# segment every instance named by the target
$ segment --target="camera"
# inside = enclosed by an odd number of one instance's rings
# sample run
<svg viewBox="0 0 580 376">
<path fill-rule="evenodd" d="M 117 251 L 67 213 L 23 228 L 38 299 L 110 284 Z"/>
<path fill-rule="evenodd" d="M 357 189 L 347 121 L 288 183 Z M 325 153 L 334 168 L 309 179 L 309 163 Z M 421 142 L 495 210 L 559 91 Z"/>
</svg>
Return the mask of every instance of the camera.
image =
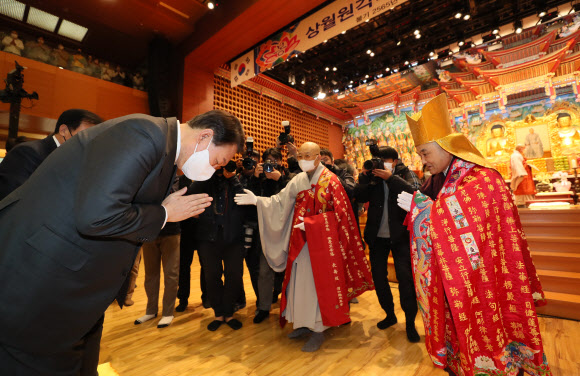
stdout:
<svg viewBox="0 0 580 376">
<path fill-rule="evenodd" d="M 257 162 L 252 158 L 253 150 L 253 138 L 249 136 L 246 140 L 246 157 L 242 160 L 242 164 L 243 168 L 247 170 L 251 170 L 255 168 L 257 164 Z"/>
<path fill-rule="evenodd" d="M 274 163 L 267 162 L 263 164 L 263 169 L 265 173 L 270 173 L 277 169 L 278 164 Z"/>
<path fill-rule="evenodd" d="M 15 61 L 16 68 L 10 72 L 9 72 L 5 81 L 6 86 L 4 90 L 0 90 L 0 101 L 4 103 L 19 103 L 22 99 L 27 98 L 31 100 L 37 100 L 40 98 L 36 92 L 29 93 L 22 88 L 24 82 L 24 78 L 22 72 L 26 68 L 20 65 Z"/>
<path fill-rule="evenodd" d="M 376 140 L 370 139 L 365 141 L 365 145 L 369 147 L 370 152 L 373 158 L 364 162 L 362 167 L 367 170 L 380 169 L 384 169 L 383 159 L 378 157 L 379 152 L 379 148 Z"/>
<path fill-rule="evenodd" d="M 258 228 L 258 224 L 255 222 L 248 222 L 243 225 L 244 231 L 244 247 L 246 250 L 251 248 L 253 243 L 254 235 L 255 232 Z"/>
<path fill-rule="evenodd" d="M 225 166 L 224 167 L 225 170 L 231 173 L 236 171 L 237 167 L 236 163 L 233 161 L 229 161 L 227 165 Z"/>
<path fill-rule="evenodd" d="M 288 121 L 282 121 L 282 125 L 284 128 L 284 132 L 280 133 L 278 140 L 280 141 L 280 145 L 284 145 L 291 141 L 290 130 L 291 132 L 290 122 Z"/>
</svg>

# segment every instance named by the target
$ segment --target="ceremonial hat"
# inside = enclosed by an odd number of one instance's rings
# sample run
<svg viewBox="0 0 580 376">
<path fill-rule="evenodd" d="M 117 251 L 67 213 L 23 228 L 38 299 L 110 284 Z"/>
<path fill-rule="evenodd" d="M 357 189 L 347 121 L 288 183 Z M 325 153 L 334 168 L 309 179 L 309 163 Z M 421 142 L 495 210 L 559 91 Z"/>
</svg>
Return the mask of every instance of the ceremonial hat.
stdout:
<svg viewBox="0 0 580 376">
<path fill-rule="evenodd" d="M 461 159 L 486 167 L 492 167 L 475 146 L 469 141 L 465 135 L 461 133 L 453 132 L 450 121 L 446 94 L 440 94 L 425 104 L 421 111 L 407 116 L 407 121 L 416 147 L 431 142 L 435 142 L 441 146 L 444 150 Z"/>
</svg>

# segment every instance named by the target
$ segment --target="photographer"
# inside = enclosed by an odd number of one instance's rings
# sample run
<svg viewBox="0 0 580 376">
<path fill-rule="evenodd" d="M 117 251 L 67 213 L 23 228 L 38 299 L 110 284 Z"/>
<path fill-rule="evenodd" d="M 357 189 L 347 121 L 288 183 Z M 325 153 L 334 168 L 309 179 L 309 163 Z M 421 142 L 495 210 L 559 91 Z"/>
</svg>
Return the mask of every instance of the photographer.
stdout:
<svg viewBox="0 0 580 376">
<path fill-rule="evenodd" d="M 211 331 L 217 330 L 224 322 L 236 331 L 242 327 L 242 323 L 233 317 L 235 303 L 237 302 L 243 281 L 243 228 L 244 210 L 233 202 L 235 194 L 244 191 L 236 175 L 235 163 L 231 163 L 220 169 L 207 181 L 192 182 L 187 193 L 207 193 L 213 200 L 208 208 L 194 220 L 195 224 L 194 230 L 199 254 L 203 267 L 208 297 L 215 314 L 215 320 L 210 323 L 207 328 Z M 225 279 L 222 283 L 222 273 Z"/>
<path fill-rule="evenodd" d="M 410 254 L 409 234 L 403 223 L 407 213 L 397 205 L 397 196 L 403 191 L 411 193 L 419 189 L 420 183 L 416 175 L 411 171 L 399 160 L 397 151 L 391 147 L 379 147 L 375 145 L 371 145 L 372 160 L 365 162 L 363 171 L 359 176 L 359 182 L 355 187 L 355 197 L 357 201 L 362 203 L 369 202 L 369 207 L 367 221 L 364 233 L 364 240 L 368 244 L 372 275 L 380 305 L 387 314 L 386 318 L 377 324 L 378 329 L 385 329 L 395 324 L 397 320 L 394 310 L 394 303 L 387 277 L 388 256 L 392 249 L 395 266 L 396 275 L 399 282 L 400 303 L 406 317 L 406 326 L 407 336 L 410 342 L 419 342 L 419 336 L 415 328 L 414 322 L 417 312 L 417 304 L 413 281 Z"/>
<path fill-rule="evenodd" d="M 327 149 L 321 149 L 320 153 L 321 155 L 321 162 L 332 172 L 337 176 L 349 198 L 353 204 L 353 202 L 355 183 L 354 177 L 345 169 L 342 169 L 335 165 L 333 155 L 331 151 Z"/>
<path fill-rule="evenodd" d="M 262 156 L 263 163 L 258 164 L 254 172 L 254 176 L 248 188 L 257 196 L 269 197 L 278 193 L 284 188 L 288 182 L 288 171 L 281 165 L 282 161 L 282 154 L 277 148 L 270 148 L 265 151 Z M 258 231 L 255 231 L 253 245 L 257 250 L 260 260 L 258 288 L 259 292 L 257 305 L 258 311 L 254 319 L 254 323 L 259 323 L 268 317 L 272 302 L 276 299 L 281 290 L 282 278 L 276 279 L 276 274 L 268 264 L 263 254 Z"/>
</svg>

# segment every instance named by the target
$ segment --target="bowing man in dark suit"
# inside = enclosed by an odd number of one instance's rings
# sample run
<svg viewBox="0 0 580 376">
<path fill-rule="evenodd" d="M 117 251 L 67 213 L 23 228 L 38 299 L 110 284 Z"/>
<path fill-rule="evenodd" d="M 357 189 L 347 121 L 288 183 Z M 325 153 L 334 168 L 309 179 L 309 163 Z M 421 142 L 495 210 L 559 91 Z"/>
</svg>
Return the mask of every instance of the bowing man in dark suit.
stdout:
<svg viewBox="0 0 580 376">
<path fill-rule="evenodd" d="M 10 150 L 0 165 L 0 201 L 14 190 L 23 184 L 44 160 L 51 153 L 58 147 L 77 133 L 92 126 L 99 124 L 103 121 L 99 116 L 89 111 L 81 109 L 70 109 L 62 113 L 59 117 L 57 121 L 54 133 L 43 139 L 23 143 L 16 146 Z"/>
<path fill-rule="evenodd" d="M 122 308 L 128 284 L 128 276 L 137 253 L 143 242 L 155 239 L 166 222 L 176 222 L 202 213 L 212 200 L 205 194 L 183 196 L 186 188 L 167 196 L 177 167 L 192 180 L 202 181 L 210 178 L 218 166 L 224 166 L 243 146 L 244 134 L 239 120 L 227 112 L 214 110 L 181 124 L 174 118 L 157 118 L 145 115 L 131 115 L 107 121 L 77 134 L 52 153 L 23 185 L 0 202 L 0 366 L 6 375 L 96 375 L 103 314 L 115 298 Z"/>
</svg>

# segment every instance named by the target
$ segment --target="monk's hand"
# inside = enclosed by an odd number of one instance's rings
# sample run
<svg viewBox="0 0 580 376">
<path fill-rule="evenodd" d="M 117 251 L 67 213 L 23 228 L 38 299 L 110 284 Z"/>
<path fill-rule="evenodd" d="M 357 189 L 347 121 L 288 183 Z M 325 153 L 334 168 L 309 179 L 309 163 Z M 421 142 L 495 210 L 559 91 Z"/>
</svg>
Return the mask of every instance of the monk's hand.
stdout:
<svg viewBox="0 0 580 376">
<path fill-rule="evenodd" d="M 398 206 L 400 207 L 406 211 L 410 211 L 412 199 L 413 199 L 413 195 L 407 192 L 403 192 L 398 195 L 397 200 Z"/>
<path fill-rule="evenodd" d="M 305 229 L 304 218 L 300 216 L 298 218 L 301 222 L 294 226 L 293 227 L 300 230 L 305 231 Z"/>
<path fill-rule="evenodd" d="M 178 222 L 197 215 L 201 214 L 205 209 L 211 205 L 212 198 L 207 194 L 196 194 L 184 196 L 187 191 L 187 187 L 173 193 L 166 197 L 162 204 L 166 211 L 167 217 L 167 222 Z"/>
<path fill-rule="evenodd" d="M 237 205 L 256 205 L 257 201 L 257 198 L 252 191 L 245 189 L 244 190 L 245 194 L 238 193 L 234 198 L 234 202 L 235 201 Z"/>
<path fill-rule="evenodd" d="M 372 170 L 372 173 L 373 175 L 383 179 L 383 180 L 387 180 L 392 176 L 392 172 L 388 170 L 378 169 L 376 168 Z"/>
</svg>

